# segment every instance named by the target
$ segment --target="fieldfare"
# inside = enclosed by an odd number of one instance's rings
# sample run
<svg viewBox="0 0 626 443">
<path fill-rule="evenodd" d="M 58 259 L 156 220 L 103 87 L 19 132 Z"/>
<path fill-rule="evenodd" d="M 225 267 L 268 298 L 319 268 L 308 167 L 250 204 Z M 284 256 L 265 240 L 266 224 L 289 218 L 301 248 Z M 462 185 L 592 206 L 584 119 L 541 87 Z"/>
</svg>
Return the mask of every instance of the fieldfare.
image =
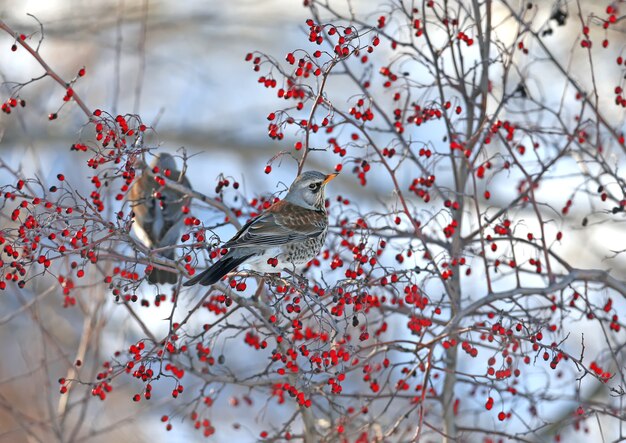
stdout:
<svg viewBox="0 0 626 443">
<path fill-rule="evenodd" d="M 326 237 L 328 225 L 324 192 L 325 187 L 337 174 L 328 175 L 315 171 L 307 171 L 298 176 L 292 184 L 284 199 L 275 203 L 266 210 L 246 223 L 237 234 L 221 247 L 230 249 L 228 253 L 222 257 L 211 267 L 184 283 L 184 287 L 199 283 L 206 286 L 215 283 L 238 266 L 245 263 L 253 270 L 262 273 L 277 273 L 282 269 L 295 270 L 305 265 L 318 254 Z"/>
<path fill-rule="evenodd" d="M 138 238 L 148 248 L 163 248 L 176 245 L 184 225 L 183 221 L 184 217 L 183 206 L 188 206 L 190 202 L 189 197 L 159 184 L 154 177 L 144 173 L 133 185 L 129 191 L 128 199 L 133 206 L 134 217 L 133 230 Z M 177 169 L 175 159 L 167 153 L 159 153 L 149 166 L 153 169 L 158 166 L 159 173 L 167 176 L 168 170 L 170 179 L 176 181 L 189 188 L 189 181 Z M 178 272 L 154 268 L 148 276 L 148 280 L 150 284 L 165 283 L 176 283 Z M 165 257 L 174 261 L 176 255 L 173 247 L 160 252 Z"/>
</svg>

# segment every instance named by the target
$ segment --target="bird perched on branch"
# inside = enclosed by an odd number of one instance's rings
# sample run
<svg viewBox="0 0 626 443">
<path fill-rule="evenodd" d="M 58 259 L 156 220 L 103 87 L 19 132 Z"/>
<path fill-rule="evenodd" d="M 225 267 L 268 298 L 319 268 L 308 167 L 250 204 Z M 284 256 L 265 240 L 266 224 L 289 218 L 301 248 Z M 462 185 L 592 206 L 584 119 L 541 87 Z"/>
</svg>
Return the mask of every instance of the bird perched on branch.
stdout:
<svg viewBox="0 0 626 443">
<path fill-rule="evenodd" d="M 131 187 L 127 198 L 133 206 L 134 217 L 133 230 L 139 239 L 148 248 L 164 248 L 176 245 L 184 225 L 183 221 L 184 217 L 183 206 L 188 206 L 190 202 L 190 197 L 158 183 L 157 178 L 144 173 Z M 155 157 L 150 166 L 155 174 L 158 168 L 159 175 L 168 176 L 168 178 L 190 188 L 189 181 L 177 170 L 176 161 L 172 156 L 166 153 L 161 153 Z M 156 268 L 147 276 L 150 284 L 165 283 L 176 283 L 178 274 L 175 270 L 171 271 Z M 174 260 L 176 256 L 174 247 L 160 252 L 162 256 Z"/>
<path fill-rule="evenodd" d="M 325 186 L 338 174 L 326 174 L 316 171 L 307 171 L 298 176 L 292 184 L 285 198 L 271 206 L 261 214 L 247 222 L 232 239 L 221 246 L 230 251 L 218 260 L 213 266 L 184 283 L 184 286 L 191 286 L 198 283 L 205 286 L 213 284 L 242 264 L 247 264 L 256 272 L 276 273 L 283 269 L 294 270 L 306 264 L 318 254 L 326 237 L 328 224 L 324 194 Z"/>
</svg>

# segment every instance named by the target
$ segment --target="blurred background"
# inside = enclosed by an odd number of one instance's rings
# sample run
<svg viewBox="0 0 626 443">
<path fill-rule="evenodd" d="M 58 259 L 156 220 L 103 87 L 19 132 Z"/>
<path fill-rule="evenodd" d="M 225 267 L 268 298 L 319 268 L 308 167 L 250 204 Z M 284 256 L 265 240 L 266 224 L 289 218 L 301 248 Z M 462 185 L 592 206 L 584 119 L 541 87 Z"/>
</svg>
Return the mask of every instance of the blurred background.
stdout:
<svg viewBox="0 0 626 443">
<path fill-rule="evenodd" d="M 251 197 L 264 192 L 279 192 L 294 179 L 297 163 L 287 155 L 274 164 L 270 176 L 263 172 L 268 161 L 281 151 L 290 150 L 298 139 L 287 137 L 281 141 L 271 141 L 267 135 L 267 114 L 285 105 L 274 94 L 257 83 L 258 75 L 244 59 L 248 52 L 259 51 L 282 61 L 287 53 L 306 43 L 305 20 L 309 17 L 301 1 L 282 0 L 178 1 L 139 0 L 93 1 L 84 0 L 0 1 L 0 18 L 18 32 L 29 34 L 39 32 L 39 25 L 30 13 L 43 24 L 44 38 L 39 53 L 62 78 L 71 80 L 82 66 L 87 74 L 73 86 L 91 109 L 100 108 L 114 114 L 137 113 L 156 133 L 150 142 L 173 154 L 183 146 L 193 158 L 186 173 L 195 190 L 212 197 L 220 172 L 242 183 L 241 194 Z M 74 358 L 71 352 L 81 346 L 82 316 L 60 308 L 59 300 L 48 301 L 47 285 L 43 283 L 22 300 L 18 295 L 0 298 L 0 347 L 7 358 L 0 359 L 0 442 L 27 441 L 23 428 L 36 425 L 46 429 L 46 421 L 60 406 L 56 379 Z M 11 115 L 0 114 L 0 155 L 7 164 L 29 176 L 36 175 L 45 183 L 52 183 L 58 173 L 82 169 L 86 157 L 70 152 L 69 147 L 80 138 L 86 116 L 71 102 L 58 111 L 65 92 L 49 78 L 27 85 L 20 94 L 28 106 Z M 192 441 L 200 437 L 190 429 L 190 422 L 175 422 L 173 431 L 166 433 L 159 419 L 164 409 L 160 400 L 128 408 L 133 386 L 123 386 L 104 403 L 90 402 L 89 416 L 94 418 L 95 434 L 83 434 L 88 441 Z M 602 262 L 607 250 L 596 246 L 610 244 L 616 249 L 626 249 L 625 237 L 604 223 L 581 233 L 576 226 L 570 233 L 575 240 L 563 246 L 560 252 L 578 266 L 612 267 L 615 262 Z M 23 83 L 42 74 L 40 65 L 21 48 L 11 53 L 12 38 L 0 33 L 0 80 Z M 344 174 L 329 187 L 330 198 L 344 194 L 365 207 L 377 207 L 391 194 L 389 183 L 373 181 L 366 191 L 352 174 Z M 230 425 L 220 427 L 218 441 L 255 441 L 260 426 L 256 416 L 240 413 L 241 409 L 223 407 L 214 418 Z M 116 333 L 106 335 L 100 354 L 104 358 L 141 335 L 120 310 L 110 306 L 103 311 Z M 564 60 L 570 56 L 572 36 L 578 32 L 573 20 L 554 34 L 554 42 Z M 332 172 L 338 159 L 329 151 L 311 153 L 306 168 Z M 531 82 L 527 86 L 557 104 L 564 89 L 551 88 L 550 83 Z M 437 146 L 445 146 L 438 131 L 416 130 L 415 137 Z M 493 198 L 492 203 L 505 205 L 517 192 L 509 177 L 500 178 L 511 190 Z M 162 312 L 146 315 L 146 321 L 155 331 L 168 329 Z M 556 207 L 563 204 L 563 187 L 546 187 L 546 194 Z M 41 296 L 42 318 L 28 309 L 27 301 Z M 88 189 L 89 177 L 72 177 L 74 187 Z M 234 355 L 233 366 L 246 370 L 246 354 Z M 547 21 L 556 2 L 546 2 L 539 10 Z M 9 97 L 10 84 L 0 87 L 0 102 Z M 601 7 L 591 0 L 582 3 L 587 12 Z M 610 47 L 606 59 L 612 61 L 620 48 Z M 535 78 L 552 78 L 548 67 L 545 73 L 534 71 Z M 226 238 L 234 232 L 232 227 L 226 227 L 219 233 Z M 34 319 L 44 324 L 44 330 L 32 330 Z M 573 216 L 577 227 L 586 209 Z M 597 82 L 607 81 L 600 66 Z M 567 169 L 559 183 L 567 188 Z M 582 59 L 570 60 L 572 72 Z M 49 113 L 58 112 L 57 120 L 48 121 Z M 263 417 L 276 413 L 270 404 Z M 84 296 L 102 297 L 95 291 Z M 622 116 L 608 114 L 618 122 Z M 369 6 L 367 0 L 353 3 Z M 588 245 L 581 255 L 580 244 Z M 322 137 L 314 139 L 325 147 Z M 0 184 L 10 179 L 0 176 Z M 612 97 L 601 97 L 609 103 Z"/>
<path fill-rule="evenodd" d="M 274 94 L 259 87 L 249 63 L 244 62 L 245 54 L 257 50 L 282 58 L 291 48 L 294 39 L 302 36 L 306 10 L 300 3 L 275 0 L 261 2 L 239 0 L 230 2 L 106 1 L 96 3 L 79 1 L 54 1 L 2 2 L 2 17 L 17 30 L 37 32 L 38 26 L 30 13 L 44 24 L 45 38 L 40 53 L 64 79 L 73 78 L 80 67 L 85 66 L 87 74 L 75 87 L 92 109 L 101 108 L 113 114 L 138 113 L 146 124 L 154 126 L 165 149 L 172 151 L 184 146 L 192 152 L 204 152 L 198 159 L 207 169 L 194 168 L 190 171 L 192 184 L 201 187 L 218 172 L 241 175 L 243 162 L 254 190 L 267 160 L 284 147 L 266 137 L 266 115 L 279 103 Z M 65 147 L 74 143 L 85 117 L 70 104 L 59 115 L 57 121 L 49 122 L 46 116 L 58 108 L 63 94 L 49 79 L 32 84 L 22 94 L 29 104 L 23 115 L 24 126 L 12 124 L 4 125 L 3 150 L 8 154 L 18 138 L 22 145 L 24 135 L 28 135 L 32 149 L 48 154 L 66 155 Z M 23 81 L 41 75 L 41 68 L 24 50 L 13 54 L 7 52 L 2 58 L 2 74 L 5 80 Z M 9 43 L 11 39 L 3 35 L 3 43 Z M 210 190 L 215 184 L 206 183 Z"/>
</svg>

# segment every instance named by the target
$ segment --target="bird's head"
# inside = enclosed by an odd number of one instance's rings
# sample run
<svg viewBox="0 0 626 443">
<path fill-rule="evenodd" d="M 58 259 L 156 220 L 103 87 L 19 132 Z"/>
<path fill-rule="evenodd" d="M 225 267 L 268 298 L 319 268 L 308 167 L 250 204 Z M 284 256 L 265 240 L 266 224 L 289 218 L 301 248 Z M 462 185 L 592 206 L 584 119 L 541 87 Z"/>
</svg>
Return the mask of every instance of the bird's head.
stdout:
<svg viewBox="0 0 626 443">
<path fill-rule="evenodd" d="M 169 169 L 172 173 L 177 172 L 177 167 L 176 162 L 173 156 L 165 152 L 161 152 L 155 156 L 151 163 L 151 168 L 158 166 L 162 174 L 165 169 Z"/>
<path fill-rule="evenodd" d="M 324 209 L 325 198 L 324 191 L 326 185 L 339 174 L 326 174 L 316 171 L 306 171 L 299 175 L 294 181 L 290 187 L 285 200 L 296 205 L 311 209 L 320 210 Z"/>
</svg>

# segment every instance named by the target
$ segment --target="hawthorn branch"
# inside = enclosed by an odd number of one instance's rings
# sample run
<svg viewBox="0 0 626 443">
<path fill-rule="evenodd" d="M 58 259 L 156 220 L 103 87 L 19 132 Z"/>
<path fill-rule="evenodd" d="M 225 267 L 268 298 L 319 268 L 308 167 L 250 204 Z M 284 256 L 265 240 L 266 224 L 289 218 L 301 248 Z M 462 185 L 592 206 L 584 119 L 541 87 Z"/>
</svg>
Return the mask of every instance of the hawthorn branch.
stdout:
<svg viewBox="0 0 626 443">
<path fill-rule="evenodd" d="M 534 295 L 548 295 L 566 288 L 578 281 L 600 283 L 609 288 L 614 290 L 626 298 L 626 282 L 622 281 L 611 276 L 609 272 L 602 270 L 590 270 L 569 268 L 567 273 L 557 280 L 552 284 L 543 287 L 527 288 L 517 288 L 506 291 L 491 293 L 463 308 L 453 317 L 447 330 L 449 331 L 455 327 L 464 318 L 476 312 L 482 307 L 498 301 L 516 297 Z"/>
<path fill-rule="evenodd" d="M 48 64 L 41 56 L 38 51 L 21 38 L 20 34 L 16 32 L 1 19 L 0 20 L 0 29 L 12 36 L 15 40 L 18 43 L 31 54 L 34 59 L 39 63 L 44 70 L 46 75 L 51 77 L 52 79 L 66 90 L 70 87 L 70 83 L 62 79 Z M 93 121 L 92 110 L 91 112 L 79 95 L 75 90 L 71 98 L 79 107 L 86 116 L 88 120 Z"/>
<path fill-rule="evenodd" d="M 574 88 L 579 93 L 582 100 L 592 108 L 598 120 L 622 149 L 626 154 L 626 144 L 621 141 L 622 137 L 616 130 L 605 118 L 598 107 L 595 106 L 592 100 L 588 95 L 583 87 L 579 83 L 563 66 L 556 58 L 555 56 L 546 45 L 543 38 L 519 15 L 507 1 L 500 2 L 507 8 L 511 15 L 515 18 L 516 22 L 523 26 L 525 31 L 531 34 L 552 63 Z"/>
</svg>

